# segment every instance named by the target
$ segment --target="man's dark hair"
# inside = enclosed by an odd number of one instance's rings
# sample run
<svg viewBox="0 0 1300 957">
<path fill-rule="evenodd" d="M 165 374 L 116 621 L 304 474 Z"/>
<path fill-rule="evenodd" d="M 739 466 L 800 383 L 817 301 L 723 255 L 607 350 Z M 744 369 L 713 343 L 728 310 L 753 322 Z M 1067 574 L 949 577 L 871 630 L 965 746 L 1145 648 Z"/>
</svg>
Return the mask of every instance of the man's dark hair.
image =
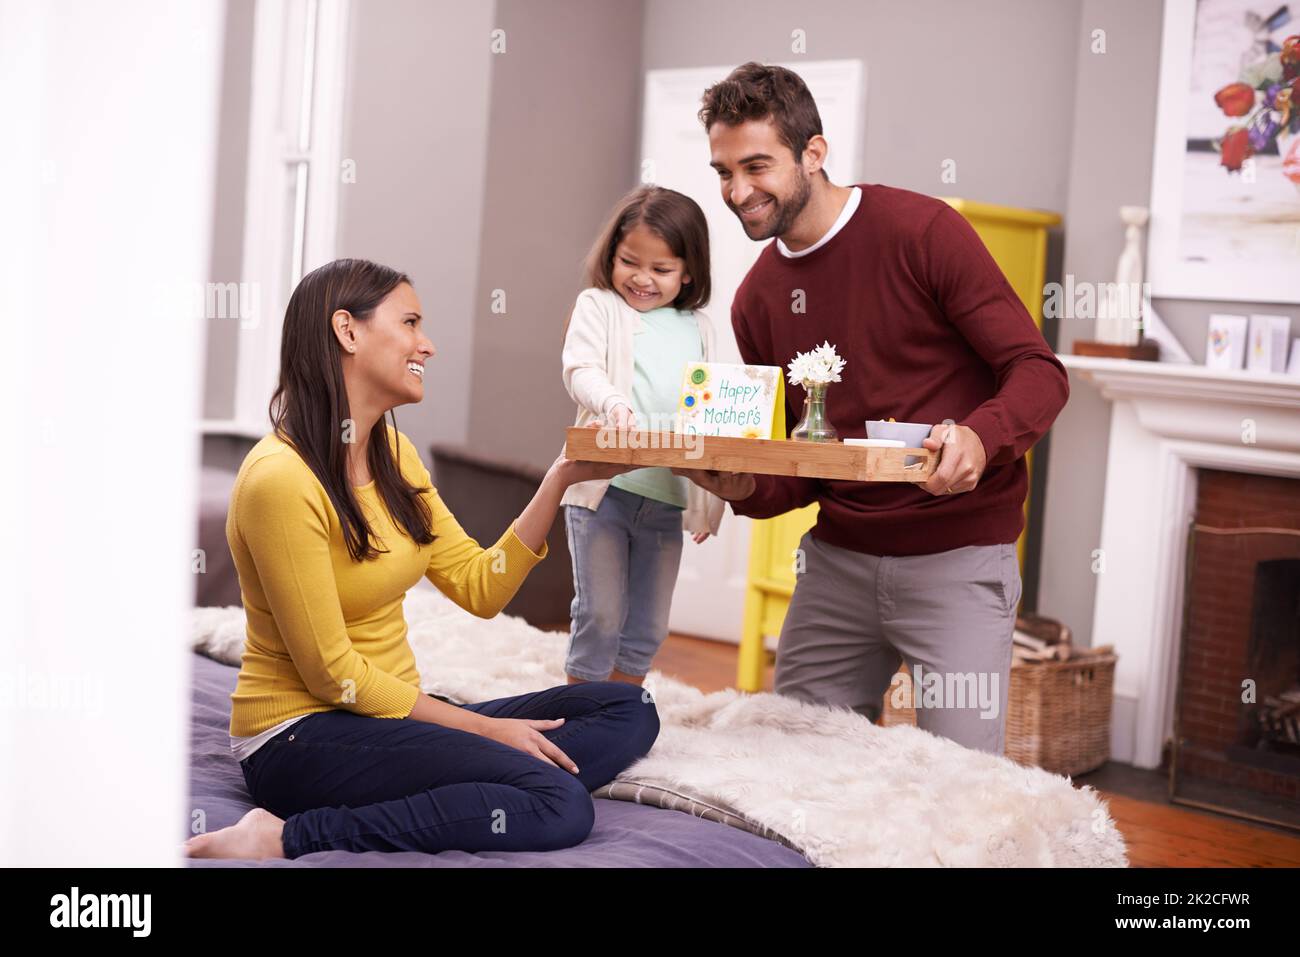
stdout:
<svg viewBox="0 0 1300 957">
<path fill-rule="evenodd" d="M 782 142 L 790 148 L 796 160 L 800 160 L 809 140 L 816 135 L 822 135 L 822 125 L 816 104 L 804 81 L 795 73 L 780 66 L 766 65 L 751 61 L 736 68 L 723 80 L 711 86 L 705 91 L 698 116 L 707 131 L 717 122 L 736 127 L 745 121 L 771 119 Z M 822 177 L 829 179 L 823 167 Z"/>
</svg>

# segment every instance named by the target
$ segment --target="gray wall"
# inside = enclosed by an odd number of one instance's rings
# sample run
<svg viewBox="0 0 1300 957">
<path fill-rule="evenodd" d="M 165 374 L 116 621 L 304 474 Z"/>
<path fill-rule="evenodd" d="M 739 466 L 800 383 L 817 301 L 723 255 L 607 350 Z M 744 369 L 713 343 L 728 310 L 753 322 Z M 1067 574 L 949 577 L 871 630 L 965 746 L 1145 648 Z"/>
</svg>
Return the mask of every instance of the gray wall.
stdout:
<svg viewBox="0 0 1300 957">
<path fill-rule="evenodd" d="M 617 198 L 637 184 L 636 144 L 638 140 L 641 78 L 641 0 L 590 0 L 538 3 L 531 0 L 499 0 L 497 24 L 507 32 L 507 53 L 494 57 L 487 178 L 477 290 L 471 312 L 475 325 L 470 443 L 476 453 L 544 467 L 562 451 L 565 427 L 573 423 L 575 408 L 561 383 L 562 330 L 582 285 L 581 261 Z M 492 312 L 493 290 L 504 290 L 506 313 Z"/>
<path fill-rule="evenodd" d="M 615 199 L 637 183 L 642 2 L 479 0 L 370 0 L 353 5 L 343 157 L 356 160 L 357 182 L 342 185 L 338 255 L 372 257 L 410 273 L 424 307 L 425 329 L 435 345 L 424 402 L 395 410 L 399 427 L 413 439 L 427 463 L 430 443 L 467 444 L 480 453 L 544 467 L 557 456 L 574 409 L 560 382 L 560 333 L 582 283 L 580 262 Z M 241 164 L 222 194 L 225 205 L 241 210 L 220 245 L 236 272 L 242 245 L 242 163 L 248 139 L 232 119 L 227 159 Z M 207 416 L 229 415 L 234 342 L 212 341 L 208 356 Z M 230 100 L 247 126 L 248 36 L 235 31 L 227 58 L 236 75 L 242 62 L 243 88 L 233 76 Z M 250 442 L 227 437 L 205 439 L 205 463 L 236 468 Z M 506 51 L 492 54 L 488 36 L 496 27 L 505 30 Z M 493 290 L 505 290 L 507 313 L 491 312 Z"/>
<path fill-rule="evenodd" d="M 1072 61 L 1077 71 L 1069 163 L 1070 183 L 1064 218 L 1064 271 L 1079 281 L 1113 281 L 1125 231 L 1117 213 L 1120 204 L 1147 205 L 1149 201 L 1163 4 L 1125 0 L 1083 0 L 1072 46 Z M 1070 399 L 1052 431 L 1044 502 L 1038 609 L 1069 624 L 1081 643 L 1090 644 L 1095 583 L 1091 567 L 1093 549 L 1098 548 L 1111 407 L 1094 388 L 1072 372 Z M 1059 352 L 1071 352 L 1075 338 L 1094 338 L 1093 320 L 1060 319 L 1056 344 Z M 1106 53 L 1091 52 L 1092 31 L 1105 29 Z"/>
<path fill-rule="evenodd" d="M 1149 205 L 1154 145 L 1163 3 L 1126 0 L 1083 0 L 1076 42 L 1077 60 L 1068 204 L 1065 210 L 1065 270 L 1079 282 L 1112 282 L 1125 234 L 1117 213 L 1119 205 Z M 1096 580 L 1091 570 L 1092 552 L 1099 542 L 1111 407 L 1089 383 L 1072 374 L 1071 399 L 1053 429 L 1046 489 L 1039 610 L 1065 620 L 1084 643 L 1105 644 L 1106 635 L 1091 636 Z M 1288 314 L 1300 326 L 1300 311 L 1293 305 L 1155 299 L 1153 306 L 1195 361 L 1204 361 L 1207 316 L 1214 311 Z M 1071 353 L 1074 340 L 1094 338 L 1092 320 L 1062 319 L 1057 349 Z M 1106 53 L 1089 52 L 1090 32 L 1098 27 L 1106 31 Z"/>
<path fill-rule="evenodd" d="M 679 25 L 694 16 L 698 5 L 682 0 L 648 0 L 646 20 L 645 69 L 737 64 L 748 59 L 796 64 L 801 60 L 859 58 L 865 62 L 867 77 L 864 165 L 853 178 L 942 195 L 957 195 L 987 202 L 1065 212 L 1069 200 L 1079 3 L 996 0 L 901 3 L 896 0 L 830 0 L 799 8 L 780 2 L 710 2 L 710 19 L 728 24 L 725 31 L 682 31 Z M 1035 606 L 1042 542 L 1045 471 L 1035 469 L 1025 582 L 1026 608 Z M 1049 278 L 1058 278 L 1064 234 L 1057 230 L 1049 242 Z M 804 30 L 807 53 L 791 53 L 791 32 Z M 956 183 L 942 181 L 940 172 L 946 159 L 956 162 Z M 1052 451 L 1044 446 L 1035 463 L 1050 462 Z M 1045 335 L 1054 342 L 1054 323 L 1046 323 Z"/>
<path fill-rule="evenodd" d="M 646 0 L 645 69 L 738 64 L 751 59 L 769 63 L 861 57 L 868 73 L 864 179 L 933 194 L 956 194 L 984 201 L 1061 211 L 1065 207 L 1074 84 L 1074 31 L 1078 16 L 1078 0 L 928 0 L 826 0 L 799 6 L 782 0 Z M 941 163 L 948 158 L 957 161 L 957 182 L 940 181 Z M 807 54 L 791 54 L 791 31 L 805 30 Z M 695 21 L 709 25 L 709 29 L 682 29 Z"/>
<path fill-rule="evenodd" d="M 933 194 L 953 194 L 990 202 L 1062 212 L 1061 269 L 1079 281 L 1112 282 L 1125 235 L 1117 214 L 1120 204 L 1149 205 L 1163 6 L 1158 0 L 1074 0 L 1046 3 L 1029 0 L 932 0 L 925 2 L 827 0 L 799 9 L 775 0 L 710 2 L 709 22 L 726 23 L 726 30 L 682 31 L 699 7 L 689 0 L 646 0 L 645 69 L 740 63 L 745 59 L 791 62 L 790 35 L 795 28 L 807 31 L 807 59 L 862 58 L 867 65 L 868 93 L 864 179 Z M 1041 565 L 1026 576 L 1037 579 L 1037 610 L 1064 619 L 1083 643 L 1090 643 L 1095 589 L 1090 557 L 1099 540 L 1110 409 L 1091 386 L 1072 375 L 1070 401 L 1052 430 L 1039 519 Z M 1241 303 L 1156 300 L 1157 310 L 1196 361 L 1203 360 L 1206 316 L 1213 311 L 1244 311 Z M 1044 330 L 1059 352 L 1071 352 L 1075 338 L 1093 338 L 1093 322 L 1067 319 Z M 940 183 L 939 163 L 948 157 L 957 160 L 957 184 Z M 1253 304 L 1249 310 L 1289 314 L 1300 323 L 1296 306 Z M 1092 30 L 1106 30 L 1106 53 L 1090 52 Z"/>
<path fill-rule="evenodd" d="M 489 35 L 495 21 L 495 3 L 472 0 L 370 0 L 352 5 L 342 157 L 356 161 L 356 182 L 341 185 L 337 255 L 375 259 L 410 273 L 424 306 L 425 328 L 436 348 L 423 403 L 397 408 L 398 426 L 412 438 L 427 463 L 431 441 L 464 442 L 468 433 L 473 351 L 473 310 L 485 189 L 491 74 Z M 252 0 L 230 0 L 227 16 L 218 165 L 218 195 L 212 263 L 212 279 L 226 282 L 240 276 L 252 43 Z M 209 322 L 204 416 L 223 419 L 232 414 L 238 323 Z M 203 439 L 203 464 L 235 470 L 254 440 L 214 434 Z"/>
<path fill-rule="evenodd" d="M 928 0 L 828 0 L 799 8 L 774 0 L 640 0 L 500 0 L 495 5 L 464 0 L 370 0 L 353 6 L 350 96 L 344 155 L 357 160 L 358 182 L 344 188 L 339 252 L 384 260 L 413 274 L 436 348 L 425 402 L 398 409 L 398 421 L 427 457 L 429 442 L 466 443 L 480 453 L 544 467 L 557 455 L 574 410 L 559 381 L 560 331 L 581 283 L 580 261 L 613 201 L 636 182 L 642 79 L 646 69 L 798 60 L 790 51 L 790 31 L 805 30 L 808 59 L 862 58 L 869 74 L 863 179 L 931 193 L 1058 211 L 1066 221 L 1052 243 L 1062 270 L 1080 281 L 1110 281 L 1124 239 L 1117 208 L 1149 201 L 1162 13 L 1159 0 Z M 1099 533 L 1110 408 L 1089 385 L 1072 377 L 1072 397 L 1052 432 L 1038 527 L 1042 542 L 1037 608 L 1066 621 L 1084 643 L 1090 640 L 1095 582 L 1089 566 Z M 243 190 L 238 110 L 247 110 L 245 37 L 251 0 L 231 3 L 223 101 L 222 198 L 213 257 L 215 279 L 237 271 L 242 212 L 230 198 Z M 1242 311 L 1240 304 L 1158 300 L 1155 305 L 1196 360 L 1204 355 L 1205 316 L 1213 310 Z M 229 344 L 211 340 L 207 415 L 222 415 Z M 1091 322 L 1068 319 L 1046 333 L 1062 353 L 1093 333 Z M 205 457 L 238 464 L 239 443 L 205 442 Z M 486 34 L 495 26 L 506 30 L 507 53 L 491 55 Z M 940 182 L 940 163 L 956 160 L 957 183 Z M 1091 31 L 1106 30 L 1106 53 L 1090 52 Z M 506 315 L 489 308 L 496 289 L 506 292 Z M 1300 316 L 1295 306 L 1257 305 L 1256 309 Z"/>
<path fill-rule="evenodd" d="M 428 466 L 430 442 L 464 442 L 468 432 L 475 331 L 475 282 L 482 240 L 481 223 L 486 186 L 490 86 L 493 66 L 488 37 L 496 19 L 495 3 L 460 0 L 369 0 L 352 4 L 348 99 L 342 156 L 356 161 L 356 183 L 342 185 L 338 255 L 371 258 L 409 273 L 422 303 L 425 330 L 437 350 L 428 367 L 424 401 L 395 409 L 398 427 L 412 439 Z"/>
<path fill-rule="evenodd" d="M 645 0 L 643 24 L 638 2 L 500 0 L 495 25 L 507 30 L 507 54 L 494 58 L 479 278 L 473 308 L 473 396 L 469 419 L 470 444 L 480 453 L 543 466 L 557 455 L 574 409 L 559 380 L 560 332 L 581 284 L 580 262 L 615 199 L 636 183 L 643 72 L 647 69 L 789 59 L 789 31 L 800 27 L 808 37 L 808 58 L 862 57 L 868 62 L 869 89 L 865 178 L 929 192 L 956 192 L 987 201 L 1062 210 L 1066 202 L 1070 115 L 1060 104 L 1073 101 L 1073 35 L 1078 3 L 1044 4 L 1026 0 L 941 4 L 942 33 L 931 37 L 937 11 L 904 4 L 837 0 L 794 12 L 787 3 L 722 0 L 706 7 L 680 0 Z M 923 37 L 941 69 L 918 70 L 915 50 L 898 41 L 900 36 Z M 999 104 L 986 116 L 978 110 L 938 106 L 956 96 L 952 77 L 963 77 L 959 91 L 967 100 Z M 1021 148 L 1026 117 L 1032 117 L 1042 136 L 1033 149 Z M 940 167 L 945 159 L 957 160 L 958 183 L 941 184 Z M 505 290 L 507 313 L 491 312 L 493 290 Z M 682 29 L 684 22 L 726 23 L 727 30 Z M 1001 52 L 1008 46 L 1027 52 L 1014 62 Z M 1015 91 L 1013 108 L 1001 107 L 1009 90 Z"/>
</svg>

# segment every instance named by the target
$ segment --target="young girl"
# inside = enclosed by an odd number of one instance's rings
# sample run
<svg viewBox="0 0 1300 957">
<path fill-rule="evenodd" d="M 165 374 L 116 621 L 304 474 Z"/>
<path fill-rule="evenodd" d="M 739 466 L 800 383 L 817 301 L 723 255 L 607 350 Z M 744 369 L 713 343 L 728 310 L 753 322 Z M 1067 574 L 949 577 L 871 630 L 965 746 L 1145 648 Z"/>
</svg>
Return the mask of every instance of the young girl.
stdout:
<svg viewBox="0 0 1300 957">
<path fill-rule="evenodd" d="M 690 197 L 662 187 L 643 186 L 624 196 L 593 246 L 586 265 L 588 287 L 579 295 L 565 332 L 562 381 L 579 408 L 575 425 L 601 421 L 620 429 L 671 432 L 686 363 L 714 359 L 714 330 L 702 308 L 710 295 L 708 228 L 702 211 Z M 725 502 L 667 468 L 639 468 L 611 478 L 572 485 L 562 499 L 574 572 L 571 637 L 565 668 L 569 682 L 612 680 L 641 684 L 657 650 L 667 636 L 669 610 L 681 558 L 683 529 L 692 533 L 696 544 L 717 532 Z"/>
</svg>

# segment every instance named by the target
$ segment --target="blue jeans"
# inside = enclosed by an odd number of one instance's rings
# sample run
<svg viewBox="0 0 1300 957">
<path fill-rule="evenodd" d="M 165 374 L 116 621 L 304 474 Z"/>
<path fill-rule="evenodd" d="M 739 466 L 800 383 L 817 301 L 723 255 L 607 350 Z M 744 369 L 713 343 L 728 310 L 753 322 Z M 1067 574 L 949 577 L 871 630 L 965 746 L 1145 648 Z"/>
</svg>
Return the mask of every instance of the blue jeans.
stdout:
<svg viewBox="0 0 1300 957">
<path fill-rule="evenodd" d="M 659 720 L 654 702 L 637 686 L 617 681 L 549 688 L 543 691 L 462 706 L 495 718 L 537 719 L 566 718 L 564 725 L 541 732 L 569 756 L 580 770 L 577 775 L 516 748 L 474 733 L 411 719 L 379 719 L 340 709 L 313 714 L 283 730 L 240 764 L 255 803 L 285 820 L 281 840 L 286 858 L 324 850 L 369 851 L 535 851 L 570 847 L 584 840 L 594 824 L 594 809 L 590 794 L 649 751 L 659 732 Z"/>
<path fill-rule="evenodd" d="M 654 655 L 667 637 L 669 614 L 683 547 L 683 509 L 610 485 L 596 510 L 566 504 L 565 508 L 568 543 L 573 563 L 575 596 L 571 606 L 571 634 L 565 669 L 569 675 L 590 681 L 605 680 L 614 669 L 631 676 L 643 676 L 649 671 Z"/>
</svg>

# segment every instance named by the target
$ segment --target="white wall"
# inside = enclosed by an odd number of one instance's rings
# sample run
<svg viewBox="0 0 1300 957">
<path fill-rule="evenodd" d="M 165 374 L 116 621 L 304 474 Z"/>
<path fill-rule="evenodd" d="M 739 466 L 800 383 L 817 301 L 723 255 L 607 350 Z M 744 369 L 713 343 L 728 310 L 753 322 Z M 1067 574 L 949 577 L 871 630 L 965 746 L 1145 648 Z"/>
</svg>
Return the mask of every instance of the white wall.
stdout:
<svg viewBox="0 0 1300 957">
<path fill-rule="evenodd" d="M 195 582 L 191 571 L 202 369 L 202 317 L 161 305 L 208 274 L 212 220 L 217 93 L 224 4 L 134 0 L 44 3 L 0 0 L 0 115 L 5 116 L 6 147 L 0 154 L 0 207 L 6 210 L 0 241 L 0 278 L 8 317 L 0 404 L 8 413 L 0 497 L 5 503 L 0 554 L 0 778 L 0 865 L 155 866 L 181 863 L 182 822 L 188 818 L 189 616 Z"/>
</svg>

